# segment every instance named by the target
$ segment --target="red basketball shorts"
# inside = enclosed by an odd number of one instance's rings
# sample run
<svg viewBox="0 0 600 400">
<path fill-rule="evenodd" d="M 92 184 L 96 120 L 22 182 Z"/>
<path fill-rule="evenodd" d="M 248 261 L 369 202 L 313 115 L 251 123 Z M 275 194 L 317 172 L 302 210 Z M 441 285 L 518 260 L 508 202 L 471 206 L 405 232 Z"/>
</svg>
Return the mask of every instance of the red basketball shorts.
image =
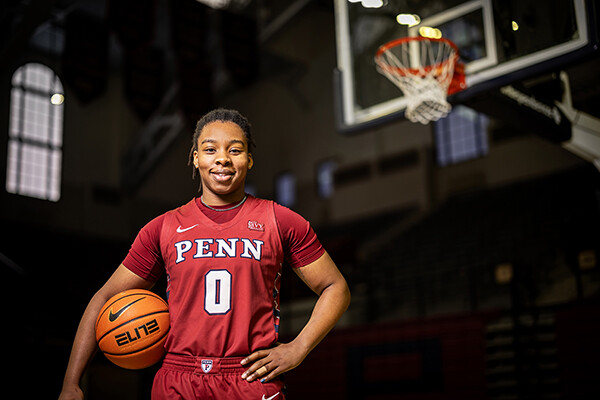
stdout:
<svg viewBox="0 0 600 400">
<path fill-rule="evenodd" d="M 243 357 L 225 358 L 197 357 L 176 355 L 168 353 L 165 357 L 162 365 L 155 375 L 152 391 L 152 400 L 170 400 L 179 399 L 192 400 L 196 399 L 233 400 L 285 400 L 283 380 L 278 379 L 268 382 L 262 383 L 258 380 L 248 382 L 240 377 L 247 367 L 240 364 Z"/>
</svg>

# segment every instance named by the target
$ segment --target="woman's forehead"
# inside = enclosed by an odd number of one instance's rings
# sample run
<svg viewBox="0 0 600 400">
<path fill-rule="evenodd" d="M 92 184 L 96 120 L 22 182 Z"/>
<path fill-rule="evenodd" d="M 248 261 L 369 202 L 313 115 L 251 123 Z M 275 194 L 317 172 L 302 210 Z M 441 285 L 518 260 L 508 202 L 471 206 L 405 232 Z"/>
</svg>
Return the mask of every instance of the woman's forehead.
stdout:
<svg viewBox="0 0 600 400">
<path fill-rule="evenodd" d="M 201 143 L 209 141 L 212 142 L 222 142 L 240 141 L 247 145 L 247 139 L 243 131 L 236 123 L 228 121 L 215 121 L 204 126 L 198 138 L 198 142 Z"/>
</svg>

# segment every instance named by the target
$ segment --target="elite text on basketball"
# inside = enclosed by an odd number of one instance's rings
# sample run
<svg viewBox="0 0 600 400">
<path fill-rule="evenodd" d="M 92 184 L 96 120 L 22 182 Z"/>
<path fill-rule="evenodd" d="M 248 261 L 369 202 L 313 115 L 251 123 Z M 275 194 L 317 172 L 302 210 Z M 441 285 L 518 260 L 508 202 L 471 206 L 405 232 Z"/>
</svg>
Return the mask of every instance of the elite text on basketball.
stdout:
<svg viewBox="0 0 600 400">
<path fill-rule="evenodd" d="M 156 332 L 160 331 L 160 327 L 156 319 L 154 319 L 140 326 L 135 328 L 131 331 L 115 335 L 115 339 L 118 346 L 120 347 L 128 344 L 148 336 Z"/>
</svg>

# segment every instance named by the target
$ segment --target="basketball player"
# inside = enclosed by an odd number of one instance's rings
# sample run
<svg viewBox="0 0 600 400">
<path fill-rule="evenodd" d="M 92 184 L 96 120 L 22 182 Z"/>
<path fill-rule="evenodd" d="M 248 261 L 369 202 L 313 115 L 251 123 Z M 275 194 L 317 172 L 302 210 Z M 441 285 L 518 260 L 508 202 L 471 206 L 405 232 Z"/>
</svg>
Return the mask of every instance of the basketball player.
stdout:
<svg viewBox="0 0 600 400">
<path fill-rule="evenodd" d="M 167 353 L 155 377 L 152 390 L 152 399 L 285 399 L 281 374 L 296 367 L 333 327 L 349 305 L 350 295 L 346 281 L 320 243 L 308 222 L 296 213 L 273 202 L 256 198 L 245 193 L 245 179 L 254 162 L 251 151 L 253 144 L 249 122 L 235 110 L 218 109 L 208 113 L 197 124 L 190 153 L 190 163 L 201 181 L 200 195 L 184 205 L 152 220 L 138 234 L 126 258 L 89 303 L 80 321 L 59 399 L 83 399 L 83 394 L 79 385 L 83 372 L 97 349 L 93 325 L 101 307 L 114 294 L 132 288 L 150 289 L 162 274 L 166 274 L 171 328 L 165 345 Z M 295 339 L 288 343 L 278 343 L 280 281 L 283 261 L 288 262 L 296 273 L 318 296 L 310 319 Z"/>
</svg>

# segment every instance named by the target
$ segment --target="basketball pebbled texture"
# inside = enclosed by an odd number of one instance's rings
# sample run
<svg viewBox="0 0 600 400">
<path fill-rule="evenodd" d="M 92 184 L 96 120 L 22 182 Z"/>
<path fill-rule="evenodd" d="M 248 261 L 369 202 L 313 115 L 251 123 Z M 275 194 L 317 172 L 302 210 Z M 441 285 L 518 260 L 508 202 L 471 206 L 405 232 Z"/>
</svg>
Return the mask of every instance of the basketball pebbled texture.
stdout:
<svg viewBox="0 0 600 400">
<path fill-rule="evenodd" d="M 140 369 L 148 367 L 159 361 L 164 355 L 164 343 L 170 328 L 168 305 L 161 297 L 150 291 L 141 289 L 133 289 L 119 293 L 108 300 L 102 308 L 98 316 L 95 327 L 96 339 L 100 349 L 107 358 L 116 365 L 128 369 Z"/>
</svg>

